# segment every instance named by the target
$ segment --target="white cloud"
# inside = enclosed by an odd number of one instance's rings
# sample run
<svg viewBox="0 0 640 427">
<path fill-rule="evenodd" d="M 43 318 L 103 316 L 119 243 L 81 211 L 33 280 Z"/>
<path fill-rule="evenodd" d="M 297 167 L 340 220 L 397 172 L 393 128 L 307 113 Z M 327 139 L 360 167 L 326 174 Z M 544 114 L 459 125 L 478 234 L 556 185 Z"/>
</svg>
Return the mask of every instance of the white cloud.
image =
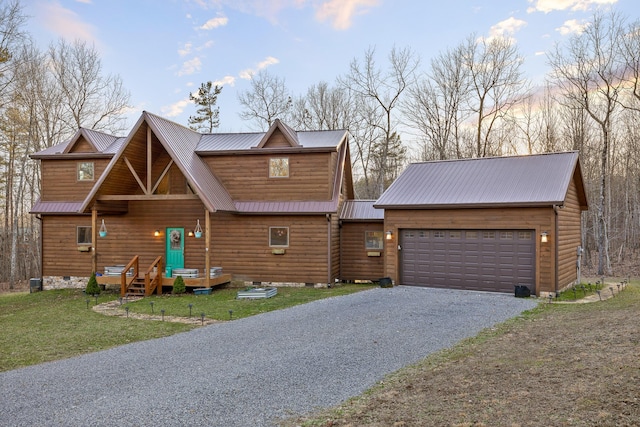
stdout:
<svg viewBox="0 0 640 427">
<path fill-rule="evenodd" d="M 256 68 L 252 69 L 250 68 L 243 70 L 239 73 L 239 78 L 249 80 L 255 73 L 271 65 L 279 63 L 279 61 L 277 58 L 269 56 L 264 60 L 257 64 Z"/>
<path fill-rule="evenodd" d="M 516 32 L 522 28 L 527 25 L 527 22 L 513 17 L 511 17 L 498 23 L 491 27 L 489 31 L 489 38 L 498 37 L 505 37 L 512 36 Z"/>
<path fill-rule="evenodd" d="M 340 30 L 345 30 L 352 26 L 352 20 L 355 15 L 361 15 L 367 13 L 371 7 L 379 6 L 379 0 L 328 0 L 319 5 L 316 9 L 316 18 L 321 21 L 330 20 L 334 28 Z"/>
<path fill-rule="evenodd" d="M 80 40 L 97 43 L 97 40 L 94 34 L 95 28 L 87 23 L 83 22 L 78 14 L 69 9 L 64 8 L 57 0 L 53 2 L 43 2 L 39 4 L 38 11 L 38 18 L 43 26 L 55 34 L 65 39 L 70 40 L 80 39 Z"/>
<path fill-rule="evenodd" d="M 528 1 L 534 5 L 527 9 L 528 13 L 539 12 L 548 13 L 554 11 L 572 10 L 573 11 L 587 11 L 598 6 L 617 4 L 618 0 L 530 0 Z"/>
<path fill-rule="evenodd" d="M 206 30 L 211 30 L 217 28 L 221 26 L 225 26 L 228 22 L 228 18 L 220 15 L 207 21 L 206 23 L 199 27 L 199 29 Z"/>
<path fill-rule="evenodd" d="M 92 4 L 92 1 L 90 0 L 75 0 L 79 3 L 90 4 Z"/>
<path fill-rule="evenodd" d="M 546 54 L 546 52 L 544 51 L 537 51 L 533 54 L 536 56 L 541 56 Z"/>
<path fill-rule="evenodd" d="M 161 110 L 162 114 L 167 117 L 175 117 L 181 114 L 185 109 L 191 102 L 189 98 L 185 98 L 177 102 L 168 106 L 162 107 Z"/>
<path fill-rule="evenodd" d="M 582 33 L 589 24 L 588 23 L 580 22 L 576 19 L 572 19 L 564 22 L 562 26 L 556 29 L 561 35 L 578 34 Z"/>
<path fill-rule="evenodd" d="M 199 57 L 196 57 L 192 59 L 183 63 L 182 67 L 177 73 L 178 76 L 189 75 L 193 74 L 201 70 L 202 63 Z"/>
<path fill-rule="evenodd" d="M 213 85 L 222 86 L 228 85 L 229 86 L 234 86 L 236 78 L 232 76 L 226 76 L 221 79 L 213 82 L 212 81 Z"/>
<path fill-rule="evenodd" d="M 185 44 L 183 48 L 178 50 L 178 54 L 181 56 L 185 56 L 189 54 L 191 52 L 192 46 L 192 44 L 193 43 L 189 42 Z"/>
</svg>

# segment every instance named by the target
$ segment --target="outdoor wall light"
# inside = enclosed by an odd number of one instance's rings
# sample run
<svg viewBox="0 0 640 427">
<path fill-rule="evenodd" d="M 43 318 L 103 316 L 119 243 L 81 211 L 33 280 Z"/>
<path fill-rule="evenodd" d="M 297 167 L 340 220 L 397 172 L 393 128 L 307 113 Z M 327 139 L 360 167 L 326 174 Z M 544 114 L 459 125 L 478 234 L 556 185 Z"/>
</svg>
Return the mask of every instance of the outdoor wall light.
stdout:
<svg viewBox="0 0 640 427">
<path fill-rule="evenodd" d="M 386 234 L 386 240 L 392 240 L 393 236 L 393 235 L 392 231 L 387 231 Z"/>
<path fill-rule="evenodd" d="M 194 236 L 194 232 L 191 230 L 189 230 L 188 235 L 189 237 L 193 237 Z"/>
<path fill-rule="evenodd" d="M 547 243 L 548 241 L 548 232 L 546 231 L 542 232 L 541 233 L 541 242 L 543 243 Z"/>
<path fill-rule="evenodd" d="M 158 237 L 162 234 L 160 234 L 160 230 L 158 229 L 157 228 L 154 232 L 154 236 L 157 237 Z"/>
</svg>

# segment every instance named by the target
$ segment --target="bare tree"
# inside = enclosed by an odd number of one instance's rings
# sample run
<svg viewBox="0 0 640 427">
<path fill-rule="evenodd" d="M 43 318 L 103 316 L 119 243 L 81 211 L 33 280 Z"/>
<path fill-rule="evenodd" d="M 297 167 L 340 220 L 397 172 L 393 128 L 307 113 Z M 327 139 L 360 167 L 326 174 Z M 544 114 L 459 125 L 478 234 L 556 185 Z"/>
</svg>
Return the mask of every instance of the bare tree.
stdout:
<svg viewBox="0 0 640 427">
<path fill-rule="evenodd" d="M 379 158 L 375 163 L 382 169 L 394 170 L 391 163 L 396 162 L 397 156 L 390 151 L 399 146 L 394 140 L 397 134 L 397 127 L 400 122 L 395 109 L 399 106 L 402 93 L 415 81 L 415 72 L 420 61 L 409 48 L 401 49 L 394 47 L 388 55 L 388 67 L 384 69 L 377 67 L 375 60 L 375 48 L 370 48 L 366 51 L 362 63 L 355 59 L 351 62 L 349 70 L 346 76 L 339 78 L 340 84 L 354 96 L 356 111 L 360 114 L 362 110 L 367 112 L 366 120 L 368 125 L 376 129 L 380 134 L 368 141 L 357 141 L 361 144 L 366 144 L 369 148 L 359 150 L 363 153 L 373 154 Z M 377 193 L 368 196 L 379 196 L 385 190 L 385 183 L 388 178 L 385 174 L 377 174 Z M 360 106 L 366 107 L 360 110 Z"/>
<path fill-rule="evenodd" d="M 243 110 L 239 115 L 241 119 L 254 122 L 260 129 L 265 130 L 272 125 L 275 119 L 287 120 L 291 110 L 293 102 L 292 96 L 286 87 L 284 79 L 273 75 L 264 70 L 261 71 L 251 76 L 251 89 L 240 93 L 238 96 L 238 100 Z"/>
<path fill-rule="evenodd" d="M 519 103 L 525 95 L 527 83 L 523 76 L 521 68 L 523 61 L 514 42 L 504 37 L 480 38 L 470 35 L 464 45 L 464 64 L 470 75 L 470 88 L 472 95 L 469 99 L 469 107 L 475 115 L 476 125 L 476 157 L 483 157 L 494 154 L 498 150 L 490 145 L 492 129 L 509 112 L 511 108 Z"/>
<path fill-rule="evenodd" d="M 292 123 L 297 129 L 321 130 L 349 129 L 353 121 L 353 113 L 351 107 L 351 100 L 349 99 L 347 91 L 340 87 L 332 87 L 326 82 L 322 81 L 309 87 L 305 95 L 294 100 L 291 113 Z"/>
<path fill-rule="evenodd" d="M 403 113 L 407 124 L 417 130 L 421 139 L 428 145 L 423 156 L 423 160 L 429 160 L 435 158 L 442 160 L 452 157 L 458 158 L 462 157 L 460 141 L 460 127 L 468 113 L 463 110 L 463 105 L 469 94 L 469 77 L 468 70 L 464 65 L 464 58 L 462 46 L 442 52 L 432 60 L 429 74 L 407 89 L 408 95 L 403 105 Z M 432 151 L 434 156 L 425 154 Z"/>
<path fill-rule="evenodd" d="M 57 43 L 50 46 L 49 53 L 53 75 L 61 90 L 63 96 L 62 100 L 67 113 L 58 118 L 66 123 L 68 128 L 75 130 L 80 127 L 84 127 L 114 133 L 124 130 L 124 113 L 129 104 L 130 95 L 124 88 L 120 77 L 116 75 L 103 75 L 102 70 L 102 65 L 97 51 L 85 42 L 77 40 L 71 43 L 61 39 Z"/>
<path fill-rule="evenodd" d="M 596 14 L 584 32 L 571 38 L 565 47 L 558 46 L 549 56 L 549 62 L 553 69 L 553 75 L 566 100 L 575 105 L 579 105 L 598 126 L 601 135 L 600 156 L 599 199 L 597 209 L 598 274 L 608 274 L 610 270 L 609 248 L 607 228 L 607 177 L 612 135 L 612 122 L 613 114 L 616 109 L 623 81 L 618 78 L 618 74 L 623 64 L 619 48 L 623 34 L 622 19 L 613 13 L 608 15 Z"/>
<path fill-rule="evenodd" d="M 18 0 L 13 0 L 0 3 L 0 107 L 4 107 L 11 97 L 10 92 L 10 87 L 15 76 L 14 70 L 18 58 L 17 54 L 21 45 L 27 37 L 23 27 L 26 21 L 26 15 L 24 15 L 21 4 Z"/>
</svg>

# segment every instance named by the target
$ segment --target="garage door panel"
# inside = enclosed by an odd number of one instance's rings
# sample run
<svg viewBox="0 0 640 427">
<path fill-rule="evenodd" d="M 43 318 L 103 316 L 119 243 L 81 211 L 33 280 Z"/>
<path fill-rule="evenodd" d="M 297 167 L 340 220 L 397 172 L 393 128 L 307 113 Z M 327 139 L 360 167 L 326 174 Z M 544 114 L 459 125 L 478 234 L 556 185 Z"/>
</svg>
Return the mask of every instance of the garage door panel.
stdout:
<svg viewBox="0 0 640 427">
<path fill-rule="evenodd" d="M 515 284 L 522 283 L 532 286 L 535 282 L 535 249 L 534 232 L 527 230 L 405 230 L 401 234 L 401 270 L 400 283 L 412 285 L 513 292 Z"/>
</svg>

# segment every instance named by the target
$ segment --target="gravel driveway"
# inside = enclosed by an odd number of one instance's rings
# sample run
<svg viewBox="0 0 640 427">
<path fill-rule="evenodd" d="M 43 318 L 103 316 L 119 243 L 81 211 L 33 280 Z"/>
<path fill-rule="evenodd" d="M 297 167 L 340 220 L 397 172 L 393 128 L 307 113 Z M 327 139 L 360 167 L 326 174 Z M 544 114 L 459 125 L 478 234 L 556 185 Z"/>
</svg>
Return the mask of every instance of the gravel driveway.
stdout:
<svg viewBox="0 0 640 427">
<path fill-rule="evenodd" d="M 534 299 L 520 299 L 503 294 L 399 286 L 392 288 L 378 288 L 346 296 L 330 298 L 275 312 L 208 326 L 173 336 L 129 345 L 65 360 L 0 373 L 0 426 L 98 426 L 111 425 L 134 426 L 270 426 L 281 418 L 336 404 L 369 388 L 388 374 L 489 327 L 535 306 Z"/>
</svg>

